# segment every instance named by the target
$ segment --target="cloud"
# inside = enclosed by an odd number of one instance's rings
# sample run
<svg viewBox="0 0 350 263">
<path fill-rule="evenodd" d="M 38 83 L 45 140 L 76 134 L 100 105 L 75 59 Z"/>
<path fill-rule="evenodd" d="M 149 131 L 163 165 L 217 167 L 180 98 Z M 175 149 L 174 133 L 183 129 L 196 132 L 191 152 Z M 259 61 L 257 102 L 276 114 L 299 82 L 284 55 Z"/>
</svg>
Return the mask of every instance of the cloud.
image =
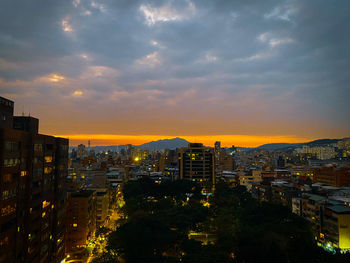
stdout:
<svg viewBox="0 0 350 263">
<path fill-rule="evenodd" d="M 107 130 L 119 134 L 147 132 L 152 133 L 181 132 L 215 134 L 251 134 L 259 132 L 263 134 L 295 134 L 299 136 L 342 136 L 350 133 L 350 126 L 348 122 L 350 70 L 350 29 L 348 21 L 349 0 L 338 0 L 336 6 L 329 1 L 275 0 L 259 1 L 151 0 L 146 2 L 135 0 L 76 0 L 51 2 L 43 1 L 3 0 L 0 12 L 0 93 L 14 99 L 19 108 L 29 104 L 41 120 L 43 131 L 61 129 L 62 134 L 71 129 L 78 133 L 88 131 L 93 133 Z"/>
<path fill-rule="evenodd" d="M 106 7 L 102 4 L 96 1 L 92 1 L 91 3 L 91 7 L 92 7 L 100 11 L 101 12 L 106 12 Z"/>
<path fill-rule="evenodd" d="M 178 10 L 172 7 L 170 3 L 167 4 L 160 7 L 152 7 L 152 6 L 148 4 L 145 5 L 141 5 L 139 11 L 144 15 L 146 22 L 147 25 L 151 26 L 159 22 L 180 21 L 188 19 L 194 15 L 196 11 L 195 5 L 191 2 L 189 2 L 187 7 L 183 8 L 182 10 Z"/>
<path fill-rule="evenodd" d="M 144 57 L 140 59 L 136 60 L 136 64 L 148 66 L 153 67 L 159 66 L 161 63 L 161 58 L 158 52 L 154 52 L 154 53 L 149 54 Z"/>
<path fill-rule="evenodd" d="M 81 97 L 83 95 L 83 91 L 77 90 L 75 91 L 74 91 L 72 95 L 75 97 Z"/>
<path fill-rule="evenodd" d="M 65 18 L 61 21 L 62 30 L 65 32 L 72 32 L 73 30 L 73 29 L 69 22 L 69 18 L 67 17 Z"/>
<path fill-rule="evenodd" d="M 291 38 L 287 37 L 283 37 L 277 38 L 279 37 L 274 37 L 272 33 L 270 32 L 266 32 L 261 34 L 256 38 L 259 40 L 263 43 L 268 43 L 271 47 L 275 47 L 280 45 L 293 43 L 295 41 Z"/>
<path fill-rule="evenodd" d="M 293 22 L 292 17 L 296 15 L 297 11 L 297 10 L 296 6 L 293 6 L 292 1 L 286 1 L 284 4 L 278 5 L 274 7 L 271 11 L 271 12 L 265 14 L 264 17 L 264 18 L 269 19 L 280 20 L 284 21 Z"/>
<path fill-rule="evenodd" d="M 73 0 L 73 4 L 75 7 L 79 6 L 80 2 L 80 0 Z"/>
</svg>

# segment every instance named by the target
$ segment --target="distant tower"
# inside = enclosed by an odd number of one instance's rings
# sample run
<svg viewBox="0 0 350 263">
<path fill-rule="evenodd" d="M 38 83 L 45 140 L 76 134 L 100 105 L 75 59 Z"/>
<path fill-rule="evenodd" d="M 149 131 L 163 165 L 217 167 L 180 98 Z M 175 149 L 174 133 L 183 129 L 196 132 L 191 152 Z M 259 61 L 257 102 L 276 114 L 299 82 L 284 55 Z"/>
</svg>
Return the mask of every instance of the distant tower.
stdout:
<svg viewBox="0 0 350 263">
<path fill-rule="evenodd" d="M 214 147 L 215 151 L 219 151 L 221 147 L 221 142 L 220 141 L 216 141 L 214 145 Z"/>
<path fill-rule="evenodd" d="M 88 140 L 88 147 L 90 151 L 90 140 Z"/>
</svg>

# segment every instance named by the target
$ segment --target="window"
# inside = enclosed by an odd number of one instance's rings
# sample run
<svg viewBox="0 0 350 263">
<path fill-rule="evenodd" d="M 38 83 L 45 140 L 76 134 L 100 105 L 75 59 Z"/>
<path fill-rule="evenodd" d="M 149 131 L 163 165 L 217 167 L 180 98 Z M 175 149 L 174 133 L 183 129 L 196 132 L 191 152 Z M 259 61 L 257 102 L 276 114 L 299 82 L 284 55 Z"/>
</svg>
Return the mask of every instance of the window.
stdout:
<svg viewBox="0 0 350 263">
<path fill-rule="evenodd" d="M 2 208 L 1 209 L 1 216 L 6 216 L 11 214 L 15 212 L 16 210 L 16 205 L 10 206 L 12 205 L 7 205 L 9 206 L 6 206 Z"/>
<path fill-rule="evenodd" d="M 16 189 L 12 189 L 8 190 L 4 190 L 2 193 L 2 200 L 6 200 L 12 198 L 16 196 Z"/>
<path fill-rule="evenodd" d="M 73 223 L 73 227 L 77 227 L 77 224 L 75 223 Z"/>
<path fill-rule="evenodd" d="M 45 156 L 45 162 L 47 163 L 51 163 L 53 159 L 53 157 L 51 156 Z"/>
<path fill-rule="evenodd" d="M 42 162 L 42 157 L 34 157 L 34 164 L 41 164 Z"/>
<path fill-rule="evenodd" d="M 50 174 L 52 171 L 53 170 L 52 167 L 45 167 L 44 170 L 44 174 Z"/>
<path fill-rule="evenodd" d="M 6 183 L 10 183 L 12 180 L 12 174 L 4 174 L 3 178 L 3 182 Z"/>
<path fill-rule="evenodd" d="M 2 239 L 0 239 L 0 247 L 5 246 L 3 245 L 8 245 L 9 243 L 9 237 L 5 236 L 7 237 L 5 237 Z"/>
<path fill-rule="evenodd" d="M 53 150 L 53 144 L 46 144 L 46 150 Z"/>
<path fill-rule="evenodd" d="M 43 209 L 50 205 L 50 202 L 49 202 L 45 200 L 44 200 L 42 204 L 42 207 Z"/>
<path fill-rule="evenodd" d="M 15 152 L 19 151 L 19 142 L 17 142 L 5 141 L 5 151 L 10 152 Z"/>
<path fill-rule="evenodd" d="M 11 159 L 4 159 L 4 167 L 13 167 L 17 166 L 20 162 L 18 158 L 13 158 Z"/>
<path fill-rule="evenodd" d="M 28 172 L 26 171 L 21 171 L 21 177 L 27 176 Z"/>
<path fill-rule="evenodd" d="M 34 180 L 41 179 L 41 177 L 43 173 L 43 169 L 41 168 L 37 169 L 34 169 L 33 172 L 33 178 Z"/>
<path fill-rule="evenodd" d="M 34 146 L 34 151 L 41 152 L 43 151 L 43 145 L 41 144 L 34 144 L 33 148 Z"/>
</svg>

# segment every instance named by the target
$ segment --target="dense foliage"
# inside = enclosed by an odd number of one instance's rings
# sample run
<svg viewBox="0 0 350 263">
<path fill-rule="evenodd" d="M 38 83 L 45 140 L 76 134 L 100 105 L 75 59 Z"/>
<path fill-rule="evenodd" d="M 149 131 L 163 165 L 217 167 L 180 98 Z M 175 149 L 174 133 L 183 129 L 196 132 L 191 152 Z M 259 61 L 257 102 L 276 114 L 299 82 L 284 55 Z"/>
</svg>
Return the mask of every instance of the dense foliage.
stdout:
<svg viewBox="0 0 350 263">
<path fill-rule="evenodd" d="M 209 199 L 201 194 L 201 188 L 198 184 L 188 181 L 179 181 L 157 184 L 146 178 L 141 180 L 129 182 L 125 185 L 123 192 L 125 201 L 124 211 L 126 219 L 117 230 L 109 235 L 107 248 L 107 252 L 93 261 L 102 263 L 119 262 L 133 263 L 158 262 L 172 262 L 199 263 L 220 262 L 224 263 L 237 262 L 348 262 L 349 258 L 341 255 L 335 256 L 329 254 L 318 248 L 315 244 L 309 223 L 302 218 L 292 214 L 286 207 L 265 203 L 260 203 L 251 197 L 244 187 L 231 187 L 224 182 L 217 182 L 215 193 Z M 188 232 L 205 233 L 215 237 L 213 242 L 202 242 L 189 238 Z"/>
</svg>

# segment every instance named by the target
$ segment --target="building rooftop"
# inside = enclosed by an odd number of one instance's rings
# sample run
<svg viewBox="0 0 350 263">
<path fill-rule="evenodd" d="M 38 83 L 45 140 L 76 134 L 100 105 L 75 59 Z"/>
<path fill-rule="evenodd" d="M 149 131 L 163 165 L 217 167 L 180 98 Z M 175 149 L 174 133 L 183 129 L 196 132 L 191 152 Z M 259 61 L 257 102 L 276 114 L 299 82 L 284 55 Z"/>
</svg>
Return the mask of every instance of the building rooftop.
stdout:
<svg viewBox="0 0 350 263">
<path fill-rule="evenodd" d="M 350 208 L 349 206 L 341 205 L 335 205 L 331 206 L 328 206 L 326 207 L 335 213 L 342 214 L 350 214 Z"/>
<path fill-rule="evenodd" d="M 70 195 L 73 197 L 88 197 L 94 194 L 95 192 L 95 190 L 78 190 L 80 191 L 76 191 L 70 192 Z"/>
<path fill-rule="evenodd" d="M 303 196 L 310 198 L 308 199 L 320 202 L 323 201 L 327 201 L 327 197 L 322 196 L 320 195 L 310 194 L 306 194 Z"/>
</svg>

